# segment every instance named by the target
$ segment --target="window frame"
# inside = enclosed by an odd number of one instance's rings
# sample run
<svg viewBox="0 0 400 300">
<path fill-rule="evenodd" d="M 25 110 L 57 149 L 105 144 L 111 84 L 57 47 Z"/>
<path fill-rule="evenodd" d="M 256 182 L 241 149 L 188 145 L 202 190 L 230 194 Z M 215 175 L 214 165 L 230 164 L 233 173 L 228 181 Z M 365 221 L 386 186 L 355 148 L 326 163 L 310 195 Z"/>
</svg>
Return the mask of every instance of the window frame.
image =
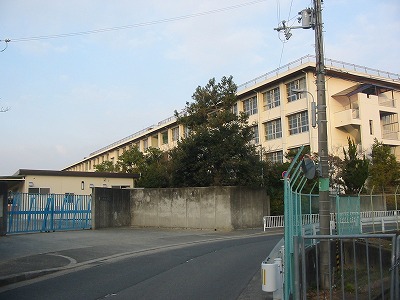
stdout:
<svg viewBox="0 0 400 300">
<path fill-rule="evenodd" d="M 270 89 L 261 94 L 263 95 L 263 103 L 264 111 L 267 110 L 273 109 L 274 108 L 280 106 L 280 90 L 279 86 L 272 89 Z"/>
<path fill-rule="evenodd" d="M 270 162 L 277 163 L 283 163 L 283 151 L 281 150 L 277 151 L 271 152 L 266 153 L 266 159 L 270 161 Z"/>
<path fill-rule="evenodd" d="M 164 130 L 166 131 L 161 132 L 161 136 L 162 144 L 165 145 L 169 143 L 169 137 L 168 130 Z"/>
<path fill-rule="evenodd" d="M 175 127 L 171 129 L 172 135 L 172 141 L 175 142 L 179 140 L 179 126 Z"/>
<path fill-rule="evenodd" d="M 282 138 L 282 122 L 280 118 L 278 118 L 264 123 L 265 133 L 265 138 L 267 141 L 276 139 L 281 138 Z"/>
<path fill-rule="evenodd" d="M 299 112 L 287 116 L 288 122 L 288 127 L 289 135 L 294 135 L 302 133 L 307 132 L 309 131 L 309 127 L 308 112 L 307 110 Z"/>
<path fill-rule="evenodd" d="M 258 113 L 257 100 L 257 96 L 253 96 L 249 98 L 246 98 L 248 99 L 242 101 L 243 103 L 243 112 L 250 116 Z"/>
<path fill-rule="evenodd" d="M 252 125 L 251 129 L 253 133 L 252 138 L 252 143 L 257 144 L 259 144 L 260 141 L 259 136 L 258 124 L 257 124 L 253 126 Z"/>
<path fill-rule="evenodd" d="M 292 89 L 302 89 L 306 90 L 306 79 L 305 77 L 301 77 L 286 83 L 287 102 L 290 103 L 298 100 L 302 98 L 303 98 L 302 93 L 298 93 L 292 92 Z"/>
</svg>

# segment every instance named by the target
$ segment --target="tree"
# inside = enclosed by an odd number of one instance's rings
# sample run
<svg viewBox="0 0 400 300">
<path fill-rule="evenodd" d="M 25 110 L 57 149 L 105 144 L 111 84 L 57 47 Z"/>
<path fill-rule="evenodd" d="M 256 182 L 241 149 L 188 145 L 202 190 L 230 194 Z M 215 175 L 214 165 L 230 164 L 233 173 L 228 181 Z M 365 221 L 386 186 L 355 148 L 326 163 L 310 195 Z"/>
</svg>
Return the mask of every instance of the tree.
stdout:
<svg viewBox="0 0 400 300">
<path fill-rule="evenodd" d="M 342 167 L 341 176 L 345 190 L 345 194 L 358 194 L 360 190 L 363 186 L 368 176 L 369 161 L 364 155 L 360 159 L 358 153 L 357 146 L 353 140 L 349 136 L 348 141 L 348 152 L 343 147 L 344 158 Z"/>
<path fill-rule="evenodd" d="M 137 146 L 133 146 L 132 148 L 123 152 L 121 156 L 119 156 L 116 166 L 120 172 L 125 173 L 133 173 L 140 174 L 141 172 L 144 168 L 144 155 L 139 149 Z"/>
<path fill-rule="evenodd" d="M 112 163 L 114 162 L 108 161 L 103 161 L 102 163 L 94 166 L 95 170 L 95 172 L 118 172 L 118 168 Z"/>
<path fill-rule="evenodd" d="M 169 186 L 169 180 L 168 171 L 169 163 L 166 154 L 162 151 L 156 148 L 152 147 L 147 148 L 143 154 L 136 145 L 130 149 L 123 152 L 123 154 L 119 157 L 113 171 L 125 173 L 133 173 L 140 174 L 140 178 L 136 182 L 136 187 L 144 187 L 148 188 L 165 187 Z"/>
<path fill-rule="evenodd" d="M 343 160 L 338 156 L 330 154 L 329 156 L 328 154 L 329 177 L 330 187 L 333 191 L 339 191 L 344 190 L 344 182 L 341 176 L 341 174 L 343 167 Z"/>
<path fill-rule="evenodd" d="M 174 186 L 217 186 L 240 185 L 259 185 L 261 180 L 261 163 L 255 147 L 251 142 L 253 135 L 252 127 L 247 123 L 248 117 L 245 113 L 236 114 L 232 108 L 237 103 L 236 92 L 237 88 L 231 77 L 223 77 L 220 83 L 216 83 L 215 79 L 210 79 L 205 87 L 198 87 L 192 97 L 195 102 L 186 104 L 185 113 L 181 114 L 175 113 L 179 124 L 183 124 L 189 131 L 188 136 L 181 140 L 175 148 L 171 150 L 172 166 L 172 182 Z"/>
<path fill-rule="evenodd" d="M 166 153 L 157 148 L 150 147 L 145 150 L 144 156 L 144 161 L 142 165 L 141 173 L 141 177 L 137 182 L 137 187 L 156 188 L 164 188 L 169 186 L 169 161 Z"/>
<path fill-rule="evenodd" d="M 395 156 L 391 152 L 390 146 L 385 145 L 379 142 L 375 139 L 372 147 L 371 160 L 371 164 L 369 170 L 369 185 L 372 189 L 374 187 L 380 189 L 383 193 L 387 187 L 391 186 L 395 186 L 400 177 L 400 168 Z"/>
<path fill-rule="evenodd" d="M 270 211 L 271 215 L 284 215 L 284 183 L 282 179 L 282 172 L 288 170 L 290 163 L 286 162 L 287 163 L 276 163 L 266 160 L 264 166 L 264 181 L 267 192 L 270 198 Z"/>
</svg>

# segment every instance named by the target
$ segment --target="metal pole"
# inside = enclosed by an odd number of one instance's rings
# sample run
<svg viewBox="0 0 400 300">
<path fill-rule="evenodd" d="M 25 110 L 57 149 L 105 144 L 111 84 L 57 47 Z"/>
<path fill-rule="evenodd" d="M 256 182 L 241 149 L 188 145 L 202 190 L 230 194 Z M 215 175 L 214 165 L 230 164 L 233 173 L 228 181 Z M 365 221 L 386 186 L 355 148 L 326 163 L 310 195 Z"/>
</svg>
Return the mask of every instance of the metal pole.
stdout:
<svg viewBox="0 0 400 300">
<path fill-rule="evenodd" d="M 320 235 L 329 235 L 330 231 L 330 213 L 329 190 L 329 177 L 328 154 L 327 127 L 326 105 L 325 82 L 324 52 L 323 48 L 322 25 L 322 15 L 321 0 L 314 0 L 315 20 L 315 41 L 316 63 L 316 77 L 317 95 L 318 117 L 318 151 L 320 162 L 319 193 L 319 205 L 320 227 Z M 329 259 L 328 254 L 329 244 L 329 240 L 321 240 L 320 245 L 320 262 L 321 272 L 320 272 L 322 288 L 327 290 L 330 286 L 330 283 L 325 280 L 327 271 L 329 273 Z"/>
</svg>

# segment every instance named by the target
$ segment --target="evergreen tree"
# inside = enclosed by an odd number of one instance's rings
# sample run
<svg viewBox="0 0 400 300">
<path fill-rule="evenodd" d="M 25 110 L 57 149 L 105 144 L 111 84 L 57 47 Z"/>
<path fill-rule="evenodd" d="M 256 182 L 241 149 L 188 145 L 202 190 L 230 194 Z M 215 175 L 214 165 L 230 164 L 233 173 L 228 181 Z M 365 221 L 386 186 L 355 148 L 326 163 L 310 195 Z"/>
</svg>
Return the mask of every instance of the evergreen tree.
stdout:
<svg viewBox="0 0 400 300">
<path fill-rule="evenodd" d="M 363 158 L 359 158 L 359 154 L 355 143 L 349 136 L 348 141 L 348 152 L 343 147 L 344 158 L 342 167 L 341 178 L 342 178 L 346 194 L 358 194 L 360 190 L 363 186 L 368 176 L 369 160 L 363 154 Z"/>
<path fill-rule="evenodd" d="M 192 97 L 195 102 L 186 104 L 185 113 L 181 114 L 175 113 L 179 124 L 183 124 L 189 131 L 188 137 L 178 142 L 177 147 L 171 150 L 172 166 L 172 182 L 174 186 L 199 186 L 260 185 L 262 169 L 260 159 L 255 147 L 251 142 L 253 138 L 253 132 L 251 127 L 248 123 L 248 116 L 243 113 L 238 114 L 233 110 L 237 102 L 236 92 L 237 88 L 231 77 L 223 77 L 220 83 L 216 83 L 215 79 L 211 79 L 205 87 L 198 87 Z"/>
<path fill-rule="evenodd" d="M 371 164 L 369 170 L 369 185 L 371 188 L 374 187 L 384 192 L 387 187 L 391 186 L 395 186 L 400 177 L 400 171 L 399 164 L 396 160 L 396 157 L 391 152 L 390 146 L 385 145 L 379 142 L 375 139 L 374 143 L 372 146 L 371 160 Z"/>
</svg>

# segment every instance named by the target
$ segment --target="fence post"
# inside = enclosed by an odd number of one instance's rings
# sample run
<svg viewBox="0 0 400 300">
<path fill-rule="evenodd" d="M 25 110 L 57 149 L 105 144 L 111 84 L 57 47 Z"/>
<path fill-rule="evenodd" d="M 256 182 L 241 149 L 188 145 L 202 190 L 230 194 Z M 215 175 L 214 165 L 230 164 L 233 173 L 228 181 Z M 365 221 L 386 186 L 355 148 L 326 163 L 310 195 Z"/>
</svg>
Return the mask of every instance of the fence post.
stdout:
<svg viewBox="0 0 400 300">
<path fill-rule="evenodd" d="M 300 273 L 299 254 L 299 238 L 296 234 L 293 238 L 294 242 L 294 247 L 293 251 L 294 259 L 294 299 L 296 300 L 300 300 L 300 278 L 299 271 Z"/>
<path fill-rule="evenodd" d="M 263 223 L 264 233 L 266 230 L 266 218 L 264 215 L 263 219 Z"/>
<path fill-rule="evenodd" d="M 399 186 L 400 185 L 397 185 L 395 193 L 395 204 L 396 220 L 396 227 L 398 231 L 399 229 L 398 215 L 397 213 L 398 209 L 397 202 L 397 193 Z"/>
</svg>

